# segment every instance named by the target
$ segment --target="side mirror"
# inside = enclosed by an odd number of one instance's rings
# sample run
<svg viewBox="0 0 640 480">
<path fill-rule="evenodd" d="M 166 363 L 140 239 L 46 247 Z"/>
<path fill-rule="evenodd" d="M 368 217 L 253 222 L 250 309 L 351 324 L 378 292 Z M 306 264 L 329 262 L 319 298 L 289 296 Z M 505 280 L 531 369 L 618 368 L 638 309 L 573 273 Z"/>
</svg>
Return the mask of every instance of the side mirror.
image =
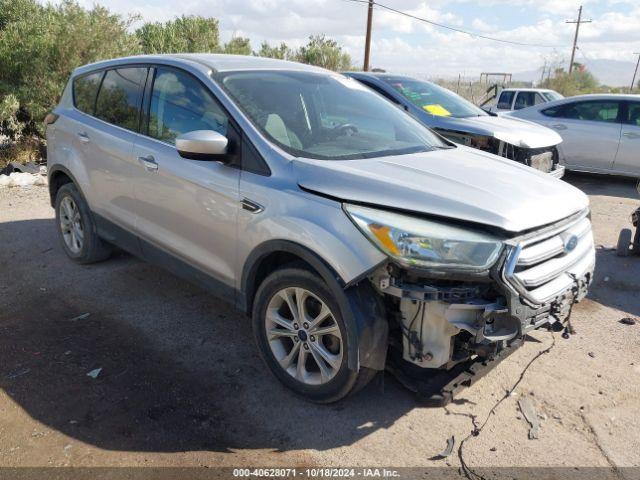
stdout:
<svg viewBox="0 0 640 480">
<path fill-rule="evenodd" d="M 212 130 L 196 130 L 179 135 L 175 141 L 176 148 L 178 152 L 183 158 L 199 160 L 212 160 L 225 161 L 225 155 L 227 154 L 228 140 L 224 135 Z"/>
</svg>

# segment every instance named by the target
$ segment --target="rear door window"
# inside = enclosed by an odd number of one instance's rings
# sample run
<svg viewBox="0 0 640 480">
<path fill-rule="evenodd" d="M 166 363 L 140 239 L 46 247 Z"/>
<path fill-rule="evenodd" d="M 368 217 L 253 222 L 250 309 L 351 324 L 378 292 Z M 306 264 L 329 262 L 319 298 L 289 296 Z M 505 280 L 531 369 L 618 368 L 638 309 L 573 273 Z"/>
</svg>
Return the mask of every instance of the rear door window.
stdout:
<svg viewBox="0 0 640 480">
<path fill-rule="evenodd" d="M 104 72 L 101 71 L 77 77 L 73 80 L 73 94 L 74 104 L 77 109 L 88 114 L 93 115 L 96 101 L 96 98 L 102 77 Z"/>
<path fill-rule="evenodd" d="M 143 87 L 147 72 L 147 68 L 139 67 L 121 68 L 107 71 L 99 91 L 96 106 L 95 116 L 114 125 L 134 131 L 138 131 L 138 121 Z"/>
<path fill-rule="evenodd" d="M 500 95 L 499 100 L 497 106 L 497 108 L 502 109 L 507 109 L 507 110 L 511 109 L 511 106 L 515 92 L 511 91 L 503 91 Z"/>
</svg>

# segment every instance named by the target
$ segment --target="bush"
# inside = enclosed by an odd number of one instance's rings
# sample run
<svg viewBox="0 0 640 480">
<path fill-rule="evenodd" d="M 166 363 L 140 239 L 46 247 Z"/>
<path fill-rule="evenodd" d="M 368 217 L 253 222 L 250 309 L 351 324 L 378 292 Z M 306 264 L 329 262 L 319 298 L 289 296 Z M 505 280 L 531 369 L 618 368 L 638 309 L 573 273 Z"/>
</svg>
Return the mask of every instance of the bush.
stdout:
<svg viewBox="0 0 640 480">
<path fill-rule="evenodd" d="M 220 52 L 218 19 L 213 18 L 206 18 L 198 16 L 182 16 L 174 20 L 163 23 L 147 23 L 137 30 L 136 34 L 141 47 L 142 53 L 149 54 L 176 53 L 197 53 L 208 52 L 213 53 Z"/>
</svg>

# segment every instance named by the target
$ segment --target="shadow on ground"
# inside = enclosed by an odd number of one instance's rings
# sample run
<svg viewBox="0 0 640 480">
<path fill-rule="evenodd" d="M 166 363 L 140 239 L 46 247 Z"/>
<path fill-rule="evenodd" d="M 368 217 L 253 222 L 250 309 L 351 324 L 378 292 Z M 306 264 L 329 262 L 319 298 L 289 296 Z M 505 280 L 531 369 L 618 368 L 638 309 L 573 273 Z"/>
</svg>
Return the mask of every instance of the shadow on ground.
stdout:
<svg viewBox="0 0 640 480">
<path fill-rule="evenodd" d="M 0 277 L 0 387 L 34 419 L 71 437 L 107 450 L 167 452 L 197 450 L 228 451 L 235 449 L 322 450 L 350 444 L 379 429 L 387 428 L 411 409 L 418 407 L 413 396 L 382 375 L 357 396 L 334 406 L 313 405 L 287 392 L 269 373 L 256 354 L 247 320 L 230 306 L 162 270 L 124 254 L 101 264 L 83 267 L 69 262 L 56 242 L 53 220 L 33 220 L 0 224 L 0 235 L 10 247 L 0 251 L 0 262 L 9 266 Z M 95 380 L 86 373 L 102 368 Z"/>
<path fill-rule="evenodd" d="M 640 196 L 636 189 L 637 179 L 625 177 L 606 175 L 575 172 L 567 172 L 563 179 L 581 190 L 588 195 L 603 195 L 621 198 L 636 199 L 640 200 Z"/>
</svg>

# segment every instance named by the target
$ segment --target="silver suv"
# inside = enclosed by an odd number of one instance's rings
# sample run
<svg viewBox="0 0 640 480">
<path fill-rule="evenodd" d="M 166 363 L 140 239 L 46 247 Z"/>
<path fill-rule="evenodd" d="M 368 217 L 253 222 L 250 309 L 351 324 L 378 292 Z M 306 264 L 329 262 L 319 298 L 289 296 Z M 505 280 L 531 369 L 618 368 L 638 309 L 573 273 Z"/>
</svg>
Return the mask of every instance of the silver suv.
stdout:
<svg viewBox="0 0 640 480">
<path fill-rule="evenodd" d="M 462 382 L 435 381 L 446 371 L 449 379 L 473 371 L 478 364 L 489 365 L 517 347 L 526 332 L 543 325 L 562 325 L 573 304 L 584 296 L 592 277 L 595 257 L 587 197 L 570 185 L 530 168 L 475 149 L 447 142 L 353 79 L 315 67 L 262 58 L 219 55 L 169 55 L 123 58 L 80 67 L 73 73 L 60 102 L 46 120 L 50 193 L 64 250 L 72 260 L 83 264 L 107 259 L 114 245 L 207 287 L 251 315 L 256 344 L 268 367 L 284 385 L 318 403 L 336 401 L 364 386 L 376 372 L 388 368 L 410 388 L 427 398 L 448 401 Z"/>
</svg>

